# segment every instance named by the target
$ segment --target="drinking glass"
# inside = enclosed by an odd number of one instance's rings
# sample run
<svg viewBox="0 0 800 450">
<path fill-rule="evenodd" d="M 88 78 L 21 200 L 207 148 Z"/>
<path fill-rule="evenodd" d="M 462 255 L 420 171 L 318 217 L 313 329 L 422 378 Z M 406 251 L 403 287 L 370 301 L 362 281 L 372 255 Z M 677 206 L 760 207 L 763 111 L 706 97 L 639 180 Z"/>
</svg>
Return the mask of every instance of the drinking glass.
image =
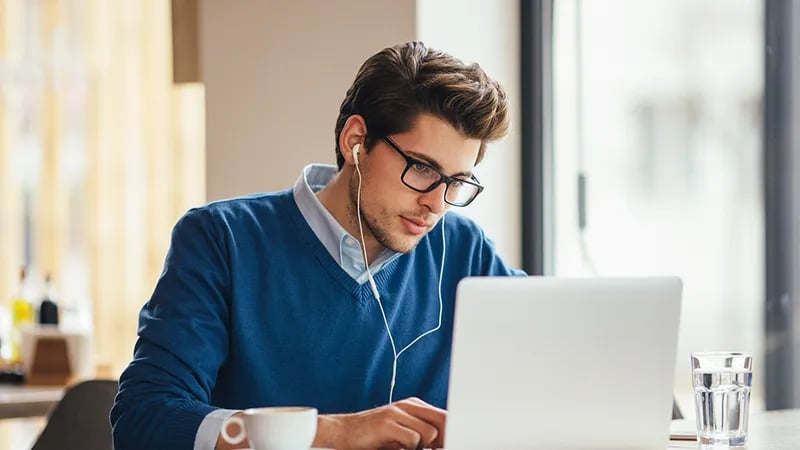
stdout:
<svg viewBox="0 0 800 450">
<path fill-rule="evenodd" d="M 752 357 L 749 353 L 729 352 L 698 352 L 690 354 L 695 398 L 696 420 L 698 439 L 701 448 L 738 447 L 745 446 L 747 441 L 749 408 L 752 377 Z"/>
</svg>

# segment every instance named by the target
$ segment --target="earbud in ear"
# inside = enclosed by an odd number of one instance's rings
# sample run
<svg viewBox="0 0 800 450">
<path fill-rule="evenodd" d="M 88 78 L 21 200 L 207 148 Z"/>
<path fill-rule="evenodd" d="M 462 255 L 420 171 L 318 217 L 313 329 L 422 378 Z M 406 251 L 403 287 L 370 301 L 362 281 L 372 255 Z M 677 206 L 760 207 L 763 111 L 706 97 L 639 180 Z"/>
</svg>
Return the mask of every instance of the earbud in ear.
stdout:
<svg viewBox="0 0 800 450">
<path fill-rule="evenodd" d="M 359 153 L 360 149 L 360 144 L 355 144 L 352 151 L 355 165 L 358 166 L 359 163 L 358 158 Z"/>
</svg>

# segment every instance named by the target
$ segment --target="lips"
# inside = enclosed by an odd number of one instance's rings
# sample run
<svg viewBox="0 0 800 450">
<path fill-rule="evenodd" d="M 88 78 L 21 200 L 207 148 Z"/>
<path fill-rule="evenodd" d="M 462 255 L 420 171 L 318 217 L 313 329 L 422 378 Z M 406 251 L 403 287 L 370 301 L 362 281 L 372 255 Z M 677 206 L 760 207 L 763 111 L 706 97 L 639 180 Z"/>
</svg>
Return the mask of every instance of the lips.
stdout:
<svg viewBox="0 0 800 450">
<path fill-rule="evenodd" d="M 415 235 L 420 235 L 424 233 L 431 226 L 426 221 L 420 218 L 400 216 L 402 223 L 408 232 Z"/>
<path fill-rule="evenodd" d="M 420 218 L 415 218 L 411 217 L 401 216 L 403 218 L 413 223 L 418 226 L 422 227 L 426 227 L 426 228 L 430 226 L 426 221 Z"/>
</svg>

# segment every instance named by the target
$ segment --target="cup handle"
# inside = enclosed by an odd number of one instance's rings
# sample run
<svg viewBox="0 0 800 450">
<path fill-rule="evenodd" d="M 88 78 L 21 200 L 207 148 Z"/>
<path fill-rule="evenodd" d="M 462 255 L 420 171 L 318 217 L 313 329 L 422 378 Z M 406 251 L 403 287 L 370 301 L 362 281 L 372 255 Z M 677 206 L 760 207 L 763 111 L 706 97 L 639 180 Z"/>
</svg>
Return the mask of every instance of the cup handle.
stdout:
<svg viewBox="0 0 800 450">
<path fill-rule="evenodd" d="M 244 426 L 244 422 L 242 418 L 235 416 L 231 416 L 224 421 L 220 432 L 224 440 L 228 443 L 233 445 L 237 445 L 244 441 L 246 437 L 246 432 Z M 228 427 L 232 423 L 239 424 L 239 433 L 235 436 L 230 436 L 227 431 Z"/>
</svg>

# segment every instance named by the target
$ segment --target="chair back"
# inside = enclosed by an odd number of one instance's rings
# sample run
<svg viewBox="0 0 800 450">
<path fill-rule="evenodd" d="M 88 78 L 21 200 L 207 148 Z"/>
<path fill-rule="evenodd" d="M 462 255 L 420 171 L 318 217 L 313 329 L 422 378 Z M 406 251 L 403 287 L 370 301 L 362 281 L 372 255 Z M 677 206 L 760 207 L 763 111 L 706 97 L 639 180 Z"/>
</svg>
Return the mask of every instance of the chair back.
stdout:
<svg viewBox="0 0 800 450">
<path fill-rule="evenodd" d="M 49 415 L 46 426 L 35 442 L 31 450 L 58 450 L 69 449 L 92 450 L 112 450 L 112 438 L 109 413 L 118 389 L 118 380 L 88 380 L 71 387 Z"/>
</svg>

